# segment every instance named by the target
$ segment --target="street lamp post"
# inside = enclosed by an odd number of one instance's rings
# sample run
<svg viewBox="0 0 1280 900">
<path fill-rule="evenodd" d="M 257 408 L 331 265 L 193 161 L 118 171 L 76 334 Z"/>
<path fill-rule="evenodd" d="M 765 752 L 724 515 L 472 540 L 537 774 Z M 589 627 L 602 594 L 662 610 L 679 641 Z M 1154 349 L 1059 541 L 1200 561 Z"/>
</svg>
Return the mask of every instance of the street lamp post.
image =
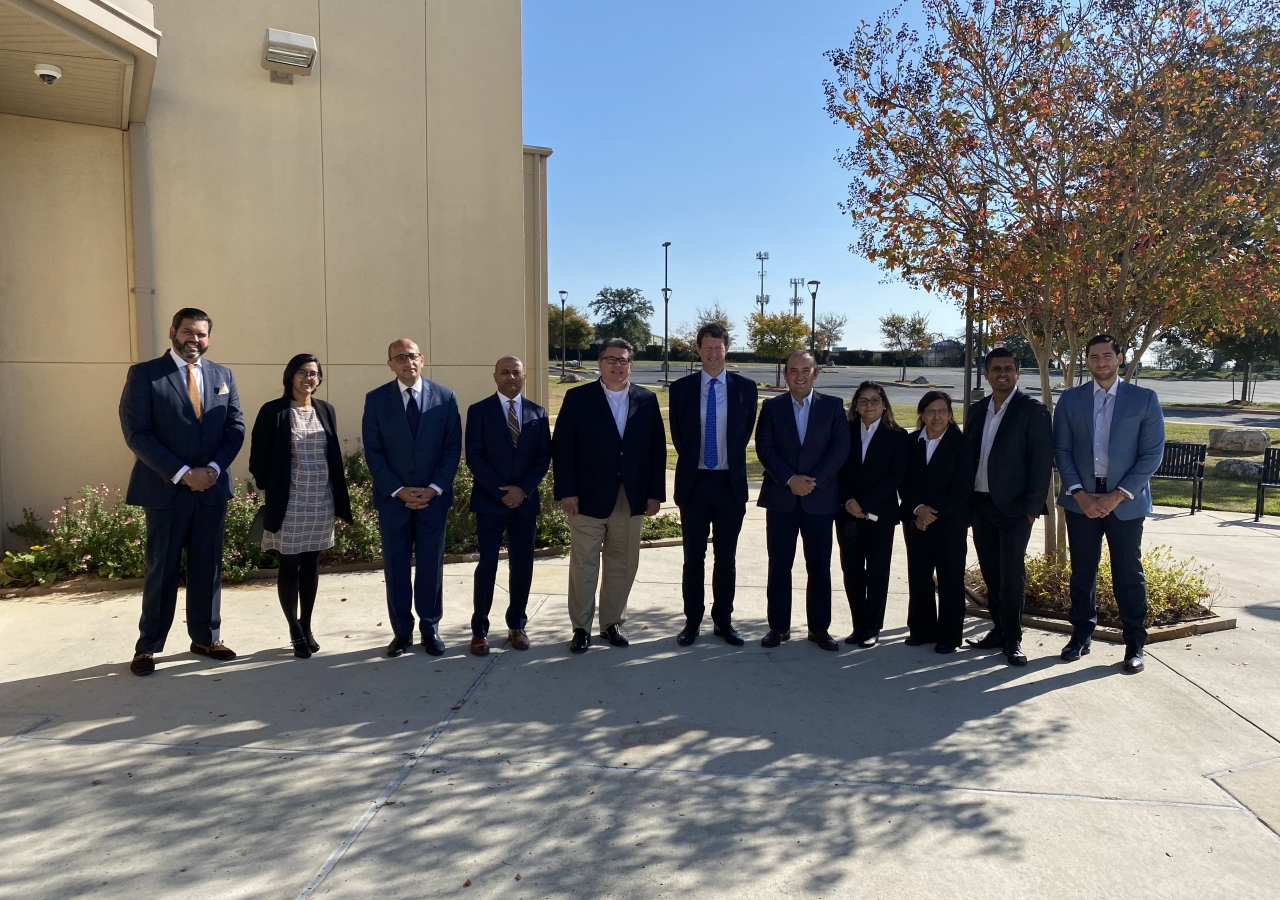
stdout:
<svg viewBox="0 0 1280 900">
<path fill-rule="evenodd" d="M 811 330 L 809 348 L 811 353 L 816 353 L 815 348 L 816 326 L 816 298 L 820 282 L 817 280 L 810 280 L 807 284 L 812 299 L 811 316 Z"/>
<path fill-rule="evenodd" d="M 567 291 L 562 290 L 558 292 L 561 300 L 562 308 L 562 335 L 561 348 L 562 352 L 561 371 L 561 381 L 565 378 L 566 372 L 565 368 L 566 354 L 566 350 L 565 346 L 566 340 L 566 331 L 565 308 L 567 297 Z"/>
<path fill-rule="evenodd" d="M 671 291 L 668 285 L 668 254 L 671 241 L 663 242 L 664 254 L 664 286 L 662 290 L 664 302 L 663 377 L 664 386 L 669 384 L 669 344 L 668 340 L 669 320 L 669 299 Z"/>
</svg>

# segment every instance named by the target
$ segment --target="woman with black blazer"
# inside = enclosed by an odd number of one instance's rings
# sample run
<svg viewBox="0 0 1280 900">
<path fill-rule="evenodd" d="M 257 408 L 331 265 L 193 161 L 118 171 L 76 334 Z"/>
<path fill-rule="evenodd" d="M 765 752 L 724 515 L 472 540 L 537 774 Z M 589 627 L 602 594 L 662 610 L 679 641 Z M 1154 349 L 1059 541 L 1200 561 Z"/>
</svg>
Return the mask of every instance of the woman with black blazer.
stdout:
<svg viewBox="0 0 1280 900">
<path fill-rule="evenodd" d="M 967 440 L 954 421 L 949 394 L 937 390 L 927 392 L 918 403 L 919 431 L 913 432 L 906 476 L 901 487 L 901 509 L 908 560 L 909 601 L 907 646 L 935 643 L 937 653 L 952 653 L 960 646 L 965 612 L 964 578 L 968 544 L 969 504 L 974 482 L 974 462 Z M 934 579 L 937 574 L 936 605 Z"/>
<path fill-rule="evenodd" d="M 334 516 L 350 523 L 352 516 L 334 410 L 330 404 L 313 396 L 324 379 L 319 361 L 313 354 L 298 354 L 288 362 L 283 376 L 284 395 L 261 406 L 252 433 L 249 470 L 265 499 L 262 546 L 279 554 L 278 596 L 287 621 L 294 655 L 308 659 L 319 647 L 312 634 L 311 619 L 318 587 L 318 567 L 320 552 L 334 545 Z"/>
<path fill-rule="evenodd" d="M 844 643 L 869 648 L 877 645 L 885 614 L 895 531 L 899 519 L 898 490 L 906 473 L 910 446 L 908 435 L 896 422 L 884 388 L 874 381 L 863 381 L 856 390 L 847 412 L 851 452 L 838 474 L 840 506 L 836 515 L 836 531 L 845 586 L 854 628 Z"/>
</svg>

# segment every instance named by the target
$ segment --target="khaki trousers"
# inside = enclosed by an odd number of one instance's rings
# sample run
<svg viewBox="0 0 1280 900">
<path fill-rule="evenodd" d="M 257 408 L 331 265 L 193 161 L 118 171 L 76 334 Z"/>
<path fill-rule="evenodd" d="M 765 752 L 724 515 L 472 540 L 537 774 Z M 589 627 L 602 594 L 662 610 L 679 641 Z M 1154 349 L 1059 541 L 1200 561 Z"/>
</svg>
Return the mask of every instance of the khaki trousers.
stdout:
<svg viewBox="0 0 1280 900">
<path fill-rule="evenodd" d="M 601 631 L 611 625 L 625 623 L 627 603 L 638 567 L 643 515 L 632 516 L 624 488 L 620 487 L 613 513 L 606 519 L 577 515 L 567 517 L 571 535 L 568 605 L 573 628 L 581 628 L 590 634 L 595 613 L 597 584 L 601 581 L 601 565 L 603 560 L 603 572 L 599 604 Z"/>
</svg>

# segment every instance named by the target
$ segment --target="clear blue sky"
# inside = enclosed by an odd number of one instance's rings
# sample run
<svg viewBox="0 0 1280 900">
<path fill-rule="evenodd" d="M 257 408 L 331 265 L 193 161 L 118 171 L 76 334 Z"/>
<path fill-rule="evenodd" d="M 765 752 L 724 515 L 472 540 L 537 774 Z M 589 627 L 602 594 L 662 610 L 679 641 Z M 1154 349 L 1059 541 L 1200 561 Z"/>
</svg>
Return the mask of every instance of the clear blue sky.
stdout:
<svg viewBox="0 0 1280 900">
<path fill-rule="evenodd" d="M 837 310 L 850 320 L 842 344 L 852 348 L 880 348 L 877 319 L 888 311 L 928 313 L 932 330 L 953 336 L 964 322 L 953 303 L 886 279 L 882 271 L 848 251 L 856 232 L 838 208 L 851 177 L 833 158 L 851 143 L 852 131 L 827 118 L 821 81 L 833 71 L 823 52 L 847 45 L 860 19 L 872 20 L 889 5 L 872 0 L 794 0 L 790 3 L 716 0 L 621 2 L 602 0 L 523 0 L 524 142 L 554 149 L 548 164 L 549 291 L 568 290 L 570 303 L 583 309 L 603 285 L 640 287 L 658 311 L 653 324 L 661 334 L 662 241 L 670 241 L 671 328 L 693 319 L 694 308 L 719 300 L 739 323 L 752 311 L 759 288 L 757 250 L 768 251 L 766 291 L 773 298 L 768 310 L 790 309 L 790 278 L 819 279 L 818 310 Z"/>
</svg>

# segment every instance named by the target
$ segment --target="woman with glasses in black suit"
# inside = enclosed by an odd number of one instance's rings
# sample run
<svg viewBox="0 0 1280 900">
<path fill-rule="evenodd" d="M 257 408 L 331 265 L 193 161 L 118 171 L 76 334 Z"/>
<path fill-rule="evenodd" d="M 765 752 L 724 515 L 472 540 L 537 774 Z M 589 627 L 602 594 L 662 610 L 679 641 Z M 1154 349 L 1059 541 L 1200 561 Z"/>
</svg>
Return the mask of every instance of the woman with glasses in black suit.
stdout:
<svg viewBox="0 0 1280 900">
<path fill-rule="evenodd" d="M 333 406 L 314 396 L 323 380 L 321 365 L 313 354 L 298 354 L 289 361 L 283 374 L 284 395 L 261 406 L 252 433 L 249 470 L 265 498 L 262 549 L 276 550 L 279 556 L 278 595 L 288 626 L 295 657 L 307 658 L 320 649 L 312 633 L 312 614 L 318 589 L 318 566 L 320 553 L 335 543 L 335 516 L 351 523 L 352 515 Z"/>
<path fill-rule="evenodd" d="M 897 423 L 884 388 L 874 381 L 863 381 L 856 390 L 847 412 L 851 452 L 838 474 L 840 506 L 836 515 L 836 531 L 845 586 L 854 628 L 844 643 L 866 648 L 877 645 L 885 614 L 895 532 L 898 521 L 898 489 L 906 475 L 909 445 L 908 433 Z"/>
<path fill-rule="evenodd" d="M 909 601 L 907 646 L 934 643 L 937 653 L 952 653 L 960 646 L 965 612 L 964 576 L 968 542 L 969 504 L 974 482 L 974 461 L 968 442 L 954 421 L 949 394 L 934 390 L 926 392 L 917 405 L 919 429 L 911 435 L 907 472 L 901 487 L 901 509 L 908 560 Z M 935 573 L 937 582 L 935 604 Z"/>
</svg>

